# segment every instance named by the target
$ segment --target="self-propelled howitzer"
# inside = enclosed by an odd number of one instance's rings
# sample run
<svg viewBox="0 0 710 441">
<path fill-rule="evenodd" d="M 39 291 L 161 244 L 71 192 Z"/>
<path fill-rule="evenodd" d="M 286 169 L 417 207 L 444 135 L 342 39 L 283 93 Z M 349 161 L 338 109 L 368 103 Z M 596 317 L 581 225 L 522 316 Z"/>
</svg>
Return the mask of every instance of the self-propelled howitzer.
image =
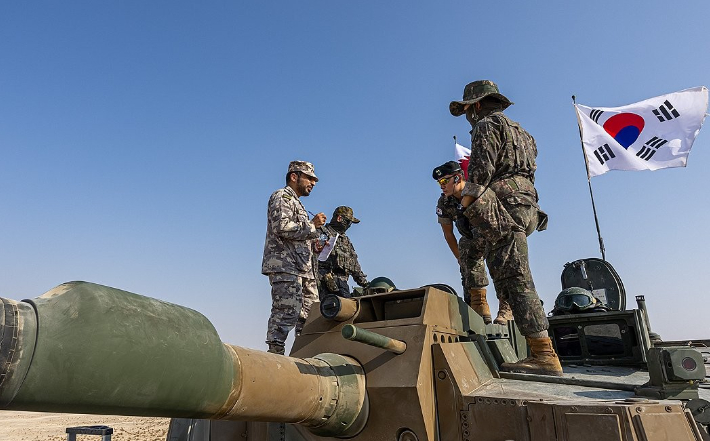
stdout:
<svg viewBox="0 0 710 441">
<path fill-rule="evenodd" d="M 35 300 L 20 302 L 0 299 L 0 315 L 3 319 L 0 338 L 0 407 L 6 409 L 59 412 L 285 422 L 298 423 L 318 434 L 345 436 L 359 431 L 366 418 L 364 373 L 358 362 L 346 356 L 324 353 L 302 359 L 286 357 L 222 343 L 210 322 L 201 314 L 191 309 L 107 287 L 83 282 L 72 282 L 58 286 Z"/>
<path fill-rule="evenodd" d="M 692 415 L 679 400 L 654 400 L 635 396 L 631 376 L 617 382 L 584 378 L 583 374 L 558 378 L 498 372 L 499 363 L 525 357 L 525 345 L 513 322 L 507 326 L 488 325 L 459 298 L 441 286 L 368 295 L 357 299 L 326 298 L 311 314 L 289 357 L 223 344 L 207 319 L 193 310 L 119 290 L 82 282 L 73 282 L 59 286 L 35 300 L 19 302 L 2 299 L 3 328 L 0 343 L 0 409 L 174 417 L 169 440 L 218 441 L 315 440 L 330 437 L 396 441 L 565 440 L 665 440 L 702 440 Z M 201 421 L 208 431 L 193 430 Z"/>
</svg>

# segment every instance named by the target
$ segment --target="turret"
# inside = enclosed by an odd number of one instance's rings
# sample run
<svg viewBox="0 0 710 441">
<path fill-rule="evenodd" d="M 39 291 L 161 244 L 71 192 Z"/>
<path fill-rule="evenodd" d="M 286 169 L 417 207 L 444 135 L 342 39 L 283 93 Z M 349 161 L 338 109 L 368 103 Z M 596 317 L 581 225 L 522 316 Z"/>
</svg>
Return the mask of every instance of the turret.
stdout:
<svg viewBox="0 0 710 441">
<path fill-rule="evenodd" d="M 356 299 L 327 298 L 311 314 L 288 357 L 222 343 L 209 320 L 194 310 L 108 287 L 82 282 L 64 284 L 35 299 L 18 302 L 2 299 L 0 338 L 0 409 L 174 417 L 170 439 L 245 441 L 314 441 L 328 437 L 400 441 L 488 441 L 508 439 L 542 441 L 577 439 L 627 441 L 640 439 L 686 441 L 702 439 L 692 416 L 679 400 L 647 400 L 632 393 L 649 375 L 633 376 L 628 372 L 621 382 L 585 374 L 585 369 L 576 369 L 574 376 L 554 377 L 498 372 L 499 364 L 526 356 L 521 337 L 512 321 L 506 326 L 485 323 L 445 285 L 367 295 Z M 201 437 L 191 428 L 202 422 L 213 432 Z M 685 351 L 699 372 L 704 359 Z M 696 383 L 687 396 L 698 397 L 700 380 L 683 375 Z M 702 409 L 705 401 L 696 399 L 695 403 Z"/>
</svg>

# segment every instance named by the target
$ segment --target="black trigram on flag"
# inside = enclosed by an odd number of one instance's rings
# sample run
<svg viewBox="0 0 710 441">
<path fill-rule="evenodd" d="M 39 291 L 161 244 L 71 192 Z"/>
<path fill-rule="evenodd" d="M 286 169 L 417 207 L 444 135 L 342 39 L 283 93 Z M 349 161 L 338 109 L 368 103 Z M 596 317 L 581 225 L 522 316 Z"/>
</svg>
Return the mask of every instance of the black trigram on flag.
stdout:
<svg viewBox="0 0 710 441">
<path fill-rule="evenodd" d="M 668 100 L 666 100 L 663 104 L 656 109 L 653 110 L 653 112 L 660 122 L 662 122 L 677 118 L 681 115 L 679 113 Z"/>
<path fill-rule="evenodd" d="M 650 160 L 659 148 L 667 143 L 669 141 L 654 136 L 648 141 L 644 145 L 635 155 L 640 158 L 647 161 Z"/>
<path fill-rule="evenodd" d="M 590 118 L 596 123 L 598 123 L 598 121 L 601 116 L 604 112 L 600 110 L 596 109 L 592 109 L 590 112 Z"/>
<path fill-rule="evenodd" d="M 602 166 L 606 161 L 616 157 L 608 144 L 604 144 L 604 145 L 594 150 L 594 154 Z"/>
</svg>

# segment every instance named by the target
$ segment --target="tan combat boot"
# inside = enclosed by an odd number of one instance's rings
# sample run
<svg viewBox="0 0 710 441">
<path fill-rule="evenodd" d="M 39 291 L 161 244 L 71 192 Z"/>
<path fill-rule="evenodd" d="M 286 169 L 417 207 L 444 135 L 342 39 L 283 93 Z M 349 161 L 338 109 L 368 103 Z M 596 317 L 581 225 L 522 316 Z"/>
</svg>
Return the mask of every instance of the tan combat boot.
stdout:
<svg viewBox="0 0 710 441">
<path fill-rule="evenodd" d="M 500 367 L 501 372 L 502 371 L 557 376 L 562 376 L 563 372 L 558 357 L 553 348 L 551 340 L 549 337 L 536 338 L 526 337 L 526 340 L 530 348 L 531 355 L 527 358 L 521 361 L 514 363 L 503 363 Z"/>
<path fill-rule="evenodd" d="M 507 301 L 499 298 L 499 310 L 497 316 L 493 322 L 500 325 L 507 325 L 508 321 L 513 319 L 512 309 Z"/>
<path fill-rule="evenodd" d="M 491 314 L 489 306 L 486 299 L 486 288 L 469 288 L 470 302 L 469 306 L 483 318 L 485 324 L 490 324 L 492 320 L 491 319 Z"/>
</svg>

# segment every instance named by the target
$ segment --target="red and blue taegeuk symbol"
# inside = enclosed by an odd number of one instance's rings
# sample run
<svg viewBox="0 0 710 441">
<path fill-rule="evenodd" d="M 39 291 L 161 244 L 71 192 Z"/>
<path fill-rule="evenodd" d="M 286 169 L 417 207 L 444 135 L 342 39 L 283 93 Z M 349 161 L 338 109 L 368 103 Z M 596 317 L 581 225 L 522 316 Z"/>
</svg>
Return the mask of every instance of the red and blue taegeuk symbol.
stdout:
<svg viewBox="0 0 710 441">
<path fill-rule="evenodd" d="M 632 113 L 621 113 L 611 116 L 603 125 L 603 127 L 607 133 L 613 137 L 618 143 L 626 149 L 635 142 L 638 138 L 645 125 L 644 119 L 640 116 Z"/>
</svg>

